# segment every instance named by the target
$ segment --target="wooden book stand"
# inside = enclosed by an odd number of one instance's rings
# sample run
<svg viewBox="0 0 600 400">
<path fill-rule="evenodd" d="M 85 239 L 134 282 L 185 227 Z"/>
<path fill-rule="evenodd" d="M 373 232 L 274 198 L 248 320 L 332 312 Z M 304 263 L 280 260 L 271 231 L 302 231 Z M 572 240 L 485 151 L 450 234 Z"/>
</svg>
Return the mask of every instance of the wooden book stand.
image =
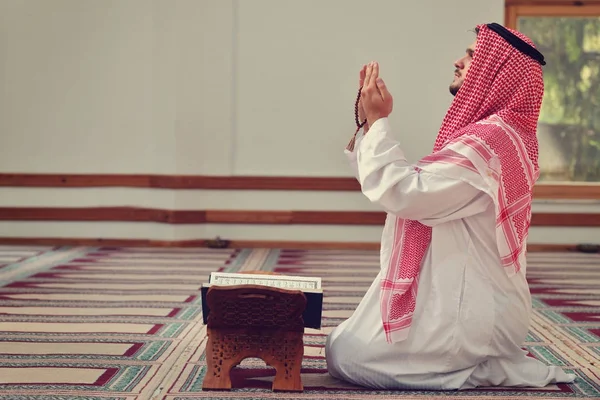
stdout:
<svg viewBox="0 0 600 400">
<path fill-rule="evenodd" d="M 303 340 L 304 324 L 302 316 L 307 304 L 306 297 L 301 291 L 284 289 L 255 285 L 238 285 L 234 286 L 213 286 L 208 289 L 206 300 L 210 310 L 207 325 L 208 340 L 206 350 L 207 372 L 203 382 L 203 390 L 231 390 L 230 371 L 243 360 L 250 357 L 262 359 L 266 364 L 275 368 L 276 374 L 272 387 L 273 391 L 304 391 L 300 373 L 304 350 Z"/>
</svg>

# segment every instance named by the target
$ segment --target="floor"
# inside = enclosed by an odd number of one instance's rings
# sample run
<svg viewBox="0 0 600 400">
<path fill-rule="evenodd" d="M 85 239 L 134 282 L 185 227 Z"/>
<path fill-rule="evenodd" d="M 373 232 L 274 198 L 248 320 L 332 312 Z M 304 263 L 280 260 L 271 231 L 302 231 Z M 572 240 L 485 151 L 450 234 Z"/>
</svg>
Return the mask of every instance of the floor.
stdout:
<svg viewBox="0 0 600 400">
<path fill-rule="evenodd" d="M 373 251 L 255 249 L 175 249 L 155 248 L 21 247 L 1 246 L 0 254 L 0 399 L 70 399 L 119 400 L 142 399 L 243 399 L 274 398 L 304 399 L 429 398 L 443 395 L 458 399 L 600 398 L 600 374 L 597 367 L 600 357 L 600 254 L 529 253 L 529 276 L 535 311 L 530 334 L 525 345 L 532 355 L 550 364 L 563 366 L 579 376 L 575 384 L 546 387 L 542 390 L 509 390 L 485 389 L 469 392 L 438 393 L 418 392 L 375 392 L 347 385 L 332 378 L 326 372 L 323 345 L 328 332 L 351 314 L 378 270 L 378 253 Z M 322 277 L 325 295 L 321 330 L 307 329 L 305 333 L 305 356 L 303 364 L 304 394 L 273 393 L 269 390 L 274 372 L 260 360 L 248 359 L 234 372 L 234 390 L 230 392 L 203 392 L 201 388 L 206 366 L 204 355 L 206 332 L 202 319 L 199 287 L 213 271 L 237 272 L 250 270 L 273 271 L 284 274 Z"/>
</svg>

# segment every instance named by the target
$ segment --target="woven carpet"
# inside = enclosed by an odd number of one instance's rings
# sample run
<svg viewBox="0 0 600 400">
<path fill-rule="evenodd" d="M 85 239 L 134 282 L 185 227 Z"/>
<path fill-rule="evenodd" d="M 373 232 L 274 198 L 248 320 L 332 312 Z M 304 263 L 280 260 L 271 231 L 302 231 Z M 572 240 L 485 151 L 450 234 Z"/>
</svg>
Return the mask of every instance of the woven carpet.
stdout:
<svg viewBox="0 0 600 400">
<path fill-rule="evenodd" d="M 531 355 L 549 364 L 562 366 L 579 377 L 573 385 L 550 385 L 543 389 L 504 390 L 495 388 L 456 392 L 373 391 L 346 384 L 327 375 L 323 346 L 327 334 L 352 313 L 379 269 L 377 252 L 312 250 L 220 250 L 198 249 L 0 247 L 0 400 L 47 400 L 216 399 L 425 399 L 439 397 L 458 399 L 551 399 L 600 398 L 600 255 L 530 253 L 528 275 L 534 300 L 534 314 L 530 333 L 525 344 Z M 201 388 L 206 366 L 204 352 L 207 331 L 202 323 L 199 287 L 212 271 L 236 271 L 257 269 L 295 275 L 322 276 L 325 295 L 322 330 L 306 330 L 303 369 L 304 392 L 300 394 L 273 393 L 269 390 L 275 372 L 258 359 L 246 359 L 233 373 L 234 389 L 230 392 L 203 392 Z"/>
</svg>

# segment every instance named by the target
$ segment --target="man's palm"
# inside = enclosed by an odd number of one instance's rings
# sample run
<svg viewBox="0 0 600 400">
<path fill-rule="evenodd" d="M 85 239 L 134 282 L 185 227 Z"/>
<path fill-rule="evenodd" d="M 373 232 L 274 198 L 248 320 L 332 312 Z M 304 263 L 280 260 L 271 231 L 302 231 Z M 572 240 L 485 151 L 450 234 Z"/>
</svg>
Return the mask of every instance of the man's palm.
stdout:
<svg viewBox="0 0 600 400">
<path fill-rule="evenodd" d="M 379 76 L 379 67 L 378 63 L 371 63 L 366 67 L 365 71 L 361 95 L 361 103 L 363 108 L 369 125 L 372 125 L 377 119 L 388 117 L 391 113 L 393 109 L 393 98 L 382 79 Z"/>
</svg>

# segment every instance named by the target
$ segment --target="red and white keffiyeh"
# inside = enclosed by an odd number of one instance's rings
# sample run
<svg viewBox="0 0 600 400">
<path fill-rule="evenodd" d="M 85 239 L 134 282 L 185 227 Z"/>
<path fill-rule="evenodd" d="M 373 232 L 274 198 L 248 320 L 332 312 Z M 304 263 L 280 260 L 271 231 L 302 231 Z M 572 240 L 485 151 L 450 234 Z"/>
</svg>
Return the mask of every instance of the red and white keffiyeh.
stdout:
<svg viewBox="0 0 600 400">
<path fill-rule="evenodd" d="M 465 173 L 475 171 L 481 182 L 473 184 L 490 195 L 495 203 L 496 215 L 496 238 L 502 264 L 509 275 L 516 274 L 525 264 L 526 243 L 531 217 L 532 187 L 538 177 L 538 145 L 536 135 L 537 125 L 544 89 L 541 65 L 515 48 L 486 25 L 480 25 L 473 59 L 465 80 L 446 115 L 436 140 L 432 154 L 419 161 L 418 169 L 435 171 L 435 164 L 448 163 L 462 166 Z M 393 343 L 407 338 L 416 304 L 418 281 L 422 261 L 430 244 L 432 228 L 415 221 L 397 218 L 390 260 L 386 276 L 382 281 L 381 310 L 387 341 Z M 515 31 L 511 32 L 532 46 L 532 42 L 525 36 Z M 450 178 L 464 179 L 461 175 Z"/>
</svg>

